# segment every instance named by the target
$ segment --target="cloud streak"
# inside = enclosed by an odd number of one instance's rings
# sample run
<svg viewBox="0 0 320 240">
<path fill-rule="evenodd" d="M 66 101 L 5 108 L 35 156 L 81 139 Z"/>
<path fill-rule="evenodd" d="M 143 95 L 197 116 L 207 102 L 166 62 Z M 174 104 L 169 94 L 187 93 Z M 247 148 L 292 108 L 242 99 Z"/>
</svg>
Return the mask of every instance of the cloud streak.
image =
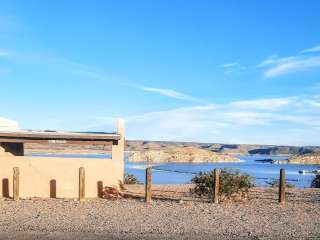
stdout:
<svg viewBox="0 0 320 240">
<path fill-rule="evenodd" d="M 306 53 L 320 53 L 320 45 L 300 51 L 301 54 L 285 57 L 279 57 L 278 55 L 274 55 L 270 56 L 257 65 L 257 69 L 262 69 L 263 73 L 266 78 L 274 78 L 285 75 L 297 72 L 305 71 L 320 68 L 320 56 L 316 54 L 317 55 L 311 54 L 311 55 Z"/>
<path fill-rule="evenodd" d="M 167 97 L 176 99 L 180 100 L 191 101 L 199 101 L 196 98 L 186 94 L 176 91 L 172 89 L 157 88 L 149 87 L 141 87 L 140 89 L 146 92 L 156 93 Z"/>
<path fill-rule="evenodd" d="M 240 73 L 245 71 L 246 69 L 246 67 L 237 62 L 230 62 L 232 63 L 227 63 L 219 65 L 217 67 L 224 70 L 224 73 L 228 74 L 233 73 Z"/>
<path fill-rule="evenodd" d="M 9 58 L 14 61 L 23 63 L 28 64 L 37 65 L 37 66 L 41 65 L 47 68 L 52 69 L 57 69 L 61 72 L 66 72 L 73 75 L 79 76 L 85 79 L 100 81 L 112 81 L 117 83 L 117 84 L 141 90 L 145 92 L 154 93 L 167 97 L 174 99 L 193 102 L 201 102 L 200 100 L 194 97 L 172 89 L 148 87 L 144 86 L 140 87 L 135 85 L 129 84 L 125 81 L 121 81 L 121 77 L 117 76 L 113 76 L 106 73 L 94 67 L 61 57 L 54 56 L 41 53 L 18 53 L 13 51 L 5 50 L 0 50 L 0 57 Z"/>
<path fill-rule="evenodd" d="M 261 109 L 268 110 L 277 109 L 290 104 L 292 100 L 291 98 L 272 98 L 270 99 L 262 99 L 252 100 L 240 101 L 236 101 L 231 103 L 230 106 L 236 108 L 255 109 Z"/>
<path fill-rule="evenodd" d="M 239 66 L 239 63 L 237 62 L 231 62 L 233 63 L 228 63 L 219 65 L 218 67 L 221 68 L 231 68 Z"/>
<path fill-rule="evenodd" d="M 296 72 L 309 70 L 310 69 L 319 68 L 320 66 L 320 57 L 307 57 L 301 56 L 303 57 L 293 57 L 281 59 L 277 59 L 273 61 L 275 62 L 268 64 L 273 66 L 264 72 L 265 77 L 268 78 L 272 78 Z"/>
<path fill-rule="evenodd" d="M 187 141 L 209 142 L 240 143 L 278 144 L 289 145 L 311 145 L 320 144 L 319 138 L 317 137 L 320 133 L 320 103 L 319 98 L 313 96 L 307 97 L 300 97 L 295 96 L 286 98 L 275 98 L 257 99 L 231 102 L 223 104 L 206 104 L 146 113 L 135 115 L 125 117 L 128 132 L 127 136 L 131 139 L 160 140 Z M 93 129 L 97 130 L 104 130 L 109 119 L 106 122 L 102 121 Z M 308 134 L 308 138 L 304 137 Z"/>
<path fill-rule="evenodd" d="M 317 45 L 317 46 L 310 48 L 302 50 L 301 53 L 313 53 L 320 52 L 320 45 Z"/>
<path fill-rule="evenodd" d="M 246 67 L 242 65 L 238 62 L 233 62 L 219 65 L 218 68 L 222 69 L 227 73 L 240 72 L 256 70 L 262 71 L 264 78 L 274 78 L 298 72 L 307 71 L 320 68 L 320 45 L 314 47 L 305 49 L 301 51 L 297 54 L 292 56 L 284 57 L 280 57 L 277 55 L 271 55 L 261 62 L 251 67 Z"/>
</svg>

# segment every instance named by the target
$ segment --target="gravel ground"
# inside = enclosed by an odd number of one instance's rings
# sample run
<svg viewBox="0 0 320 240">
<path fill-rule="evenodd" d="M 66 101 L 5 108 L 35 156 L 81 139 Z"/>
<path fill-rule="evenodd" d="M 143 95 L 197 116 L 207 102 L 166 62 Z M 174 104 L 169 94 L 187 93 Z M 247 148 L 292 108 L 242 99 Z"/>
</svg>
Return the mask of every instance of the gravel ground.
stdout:
<svg viewBox="0 0 320 240">
<path fill-rule="evenodd" d="M 155 193 L 162 191 L 166 195 L 165 200 L 155 200 L 149 205 L 145 204 L 142 200 L 137 198 L 113 200 L 95 199 L 79 202 L 74 200 L 52 199 L 32 199 L 20 200 L 16 202 L 9 199 L 0 199 L 0 239 L 307 239 L 320 239 L 320 190 L 310 189 L 290 190 L 287 195 L 288 199 L 285 205 L 279 205 L 276 200 L 277 196 L 275 191 L 271 189 L 255 188 L 250 193 L 250 200 L 243 202 L 214 204 L 203 201 L 195 201 L 186 198 L 184 201 L 168 200 L 171 195 L 178 199 L 186 193 L 187 186 L 155 186 Z M 130 191 L 142 190 L 141 187 L 133 187 Z"/>
</svg>

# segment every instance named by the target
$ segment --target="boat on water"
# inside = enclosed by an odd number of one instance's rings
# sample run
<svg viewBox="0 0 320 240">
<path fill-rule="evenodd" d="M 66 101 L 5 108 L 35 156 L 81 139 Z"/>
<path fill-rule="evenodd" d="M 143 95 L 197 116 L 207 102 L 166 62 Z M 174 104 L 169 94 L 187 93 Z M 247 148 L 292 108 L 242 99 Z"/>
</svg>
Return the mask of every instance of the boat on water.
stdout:
<svg viewBox="0 0 320 240">
<path fill-rule="evenodd" d="M 305 175 L 306 174 L 320 174 L 320 168 L 319 170 L 315 169 L 317 170 L 299 170 L 299 174 Z"/>
</svg>

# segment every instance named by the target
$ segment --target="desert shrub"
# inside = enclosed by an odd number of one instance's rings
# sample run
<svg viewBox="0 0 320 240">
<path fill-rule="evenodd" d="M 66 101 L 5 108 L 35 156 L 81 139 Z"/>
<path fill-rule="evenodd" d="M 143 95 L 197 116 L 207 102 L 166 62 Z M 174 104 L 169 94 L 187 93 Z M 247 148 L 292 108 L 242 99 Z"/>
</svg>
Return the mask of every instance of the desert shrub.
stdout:
<svg viewBox="0 0 320 240">
<path fill-rule="evenodd" d="M 220 172 L 220 187 L 219 191 L 222 198 L 230 198 L 234 196 L 246 197 L 250 188 L 254 186 L 253 182 L 253 178 L 248 174 L 242 173 L 238 170 L 232 170 L 222 169 Z M 202 172 L 196 175 L 191 181 L 195 186 L 191 191 L 199 196 L 203 196 L 207 195 L 210 198 L 212 195 L 214 182 L 213 171 L 207 172 Z"/>
<path fill-rule="evenodd" d="M 101 197 L 105 199 L 116 200 L 122 198 L 122 195 L 120 191 L 119 190 L 119 189 L 113 187 L 109 187 L 105 186 L 103 190 L 102 195 Z"/>
<path fill-rule="evenodd" d="M 273 181 L 268 182 L 270 181 L 266 181 L 266 184 L 273 188 L 278 188 L 279 186 L 279 181 L 277 180 L 271 180 Z M 290 183 L 286 182 L 286 188 L 291 189 L 291 188 L 295 188 L 295 185 Z"/>
<path fill-rule="evenodd" d="M 311 184 L 311 188 L 320 188 L 320 174 L 317 174 L 313 180 Z"/>
<path fill-rule="evenodd" d="M 139 180 L 138 179 L 135 175 L 131 174 L 127 174 L 126 172 L 124 179 L 124 184 L 140 184 Z"/>
</svg>

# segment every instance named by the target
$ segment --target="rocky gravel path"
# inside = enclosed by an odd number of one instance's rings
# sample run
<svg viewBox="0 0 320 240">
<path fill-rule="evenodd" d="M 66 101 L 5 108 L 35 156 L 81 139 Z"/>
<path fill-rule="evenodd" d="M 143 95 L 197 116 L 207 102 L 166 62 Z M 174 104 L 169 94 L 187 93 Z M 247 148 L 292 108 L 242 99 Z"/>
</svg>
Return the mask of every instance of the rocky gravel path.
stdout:
<svg viewBox="0 0 320 240">
<path fill-rule="evenodd" d="M 289 200 L 283 207 L 276 202 L 273 192 L 267 189 L 255 189 L 251 199 L 246 202 L 213 204 L 199 201 L 185 201 L 155 200 L 150 206 L 138 199 L 120 199 L 115 201 L 100 199 L 94 199 L 80 202 L 73 200 L 51 199 L 34 199 L 14 201 L 6 199 L 0 199 L 0 239 L 304 239 L 309 238 L 320 239 L 320 190 L 295 190 L 291 191 Z"/>
</svg>

